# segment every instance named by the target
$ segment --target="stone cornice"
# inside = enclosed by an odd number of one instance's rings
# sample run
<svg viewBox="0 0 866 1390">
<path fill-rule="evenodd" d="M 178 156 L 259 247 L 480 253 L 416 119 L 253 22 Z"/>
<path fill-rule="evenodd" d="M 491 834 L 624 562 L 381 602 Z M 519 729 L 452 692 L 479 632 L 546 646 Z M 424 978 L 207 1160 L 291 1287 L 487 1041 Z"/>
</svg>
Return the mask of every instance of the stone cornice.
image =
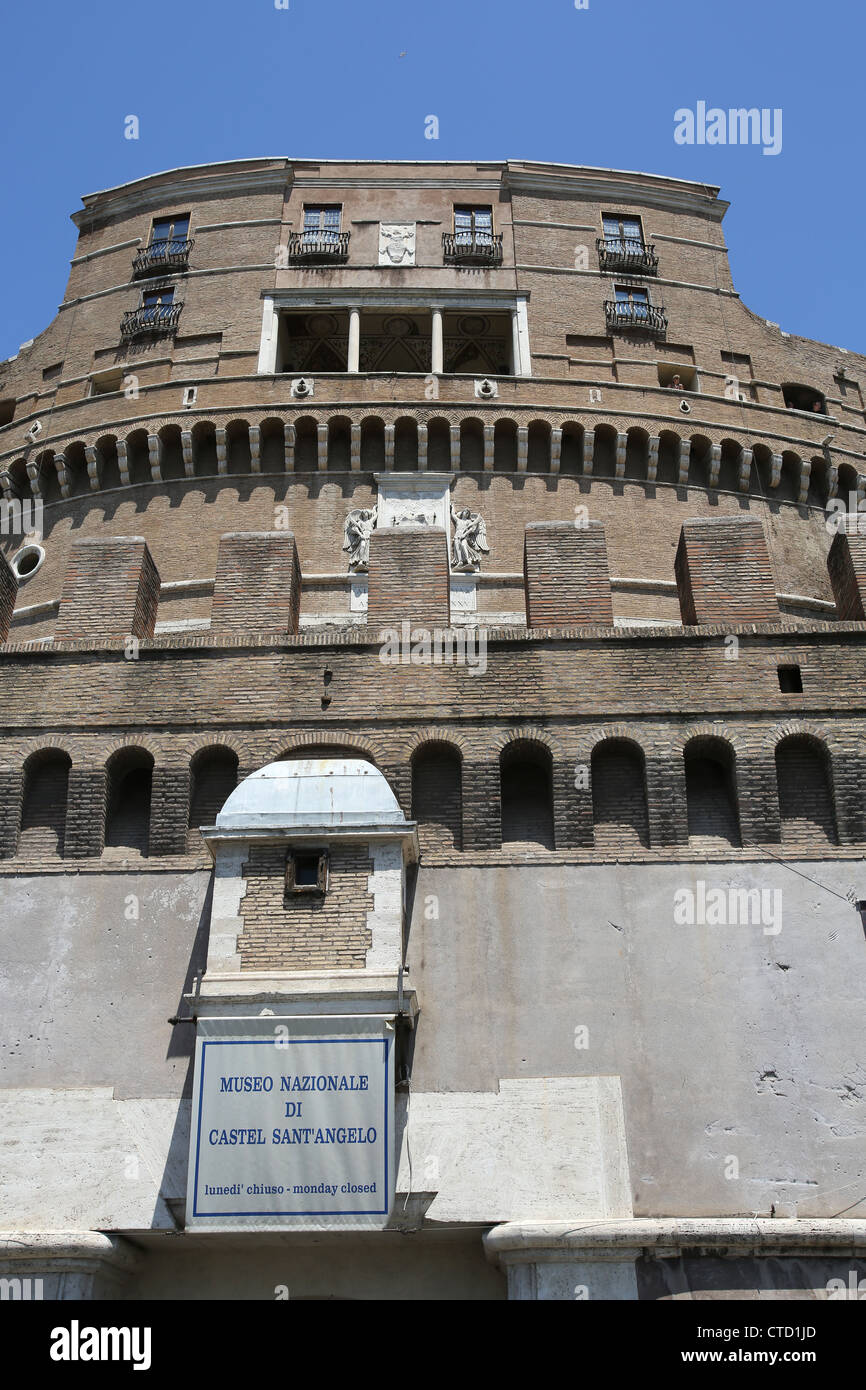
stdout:
<svg viewBox="0 0 866 1390">
<path fill-rule="evenodd" d="M 82 196 L 84 207 L 71 215 L 71 219 L 79 229 L 104 218 L 121 216 L 140 210 L 164 207 L 174 201 L 205 197 L 217 198 L 226 194 L 269 192 L 284 189 L 292 180 L 292 165 L 287 158 L 225 162 L 177 169 L 156 174 L 143 179 Z"/>
<path fill-rule="evenodd" d="M 514 1222 L 497 1225 L 483 1237 L 487 1259 L 504 1264 L 571 1260 L 576 1257 L 633 1259 L 645 1254 L 657 1258 L 677 1258 L 686 1247 L 690 1252 L 734 1258 L 752 1255 L 820 1256 L 823 1252 L 861 1257 L 866 1249 L 866 1220 L 721 1217 L 700 1219 L 682 1218 L 638 1218 L 616 1221 Z"/>
<path fill-rule="evenodd" d="M 512 193 L 565 195 L 590 201 L 654 207 L 663 210 L 702 216 L 721 223 L 730 203 L 719 199 L 719 187 L 638 172 L 585 168 L 577 166 L 519 163 L 508 161 L 503 176 L 503 186 Z"/>
</svg>

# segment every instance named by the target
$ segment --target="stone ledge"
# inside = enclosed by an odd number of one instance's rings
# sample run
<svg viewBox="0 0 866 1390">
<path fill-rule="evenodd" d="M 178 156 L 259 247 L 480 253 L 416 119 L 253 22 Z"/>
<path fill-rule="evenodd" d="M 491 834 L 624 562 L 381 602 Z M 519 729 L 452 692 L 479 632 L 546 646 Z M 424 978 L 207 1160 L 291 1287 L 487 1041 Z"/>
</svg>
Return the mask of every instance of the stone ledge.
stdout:
<svg viewBox="0 0 866 1390">
<path fill-rule="evenodd" d="M 789 1256 L 848 1255 L 861 1258 L 866 1250 L 866 1220 L 830 1219 L 720 1218 L 637 1218 L 615 1221 L 583 1222 L 516 1222 L 497 1225 L 482 1238 L 488 1260 L 505 1264 L 539 1262 L 572 1261 L 576 1256 L 591 1260 L 630 1260 L 645 1256 L 674 1259 L 684 1253 L 736 1258 L 747 1255 L 783 1254 Z"/>
</svg>

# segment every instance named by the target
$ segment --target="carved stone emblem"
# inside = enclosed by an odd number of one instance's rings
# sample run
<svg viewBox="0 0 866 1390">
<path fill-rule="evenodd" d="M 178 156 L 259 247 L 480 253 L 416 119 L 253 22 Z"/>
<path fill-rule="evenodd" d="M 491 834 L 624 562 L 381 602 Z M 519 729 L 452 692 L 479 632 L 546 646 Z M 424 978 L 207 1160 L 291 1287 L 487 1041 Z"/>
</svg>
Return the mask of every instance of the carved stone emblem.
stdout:
<svg viewBox="0 0 866 1390">
<path fill-rule="evenodd" d="M 379 266 L 415 266 L 416 224 L 380 224 L 379 233 Z"/>
</svg>

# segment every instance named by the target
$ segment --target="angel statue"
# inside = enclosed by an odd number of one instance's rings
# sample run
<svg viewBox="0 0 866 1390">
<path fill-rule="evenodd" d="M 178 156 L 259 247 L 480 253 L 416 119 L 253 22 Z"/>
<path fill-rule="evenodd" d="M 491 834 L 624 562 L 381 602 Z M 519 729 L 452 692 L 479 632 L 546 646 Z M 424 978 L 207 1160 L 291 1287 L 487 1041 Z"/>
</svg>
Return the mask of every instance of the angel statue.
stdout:
<svg viewBox="0 0 866 1390">
<path fill-rule="evenodd" d="M 481 555 L 489 553 L 484 520 L 479 513 L 475 513 L 468 509 L 456 510 L 451 506 L 451 517 L 454 527 L 451 549 L 452 570 L 467 572 L 477 571 L 480 567 Z"/>
<path fill-rule="evenodd" d="M 367 572 L 369 557 L 369 541 L 377 520 L 377 507 L 371 509 L 353 509 L 347 515 L 344 526 L 344 542 L 341 550 L 349 552 L 349 569 L 360 572 Z"/>
</svg>

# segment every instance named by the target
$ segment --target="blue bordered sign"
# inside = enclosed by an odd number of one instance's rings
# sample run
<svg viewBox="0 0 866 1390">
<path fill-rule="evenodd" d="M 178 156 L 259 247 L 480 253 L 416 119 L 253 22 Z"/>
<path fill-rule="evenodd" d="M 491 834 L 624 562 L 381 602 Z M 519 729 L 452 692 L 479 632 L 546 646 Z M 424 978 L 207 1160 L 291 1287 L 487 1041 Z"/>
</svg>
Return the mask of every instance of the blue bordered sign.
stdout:
<svg viewBox="0 0 866 1390">
<path fill-rule="evenodd" d="M 374 1017 L 279 1017 L 267 1015 L 253 1018 L 200 1018 L 198 1022 L 186 1215 L 187 1227 L 225 1228 L 230 1227 L 382 1227 L 390 1216 L 394 1183 L 394 1028 L 387 1019 Z"/>
</svg>

